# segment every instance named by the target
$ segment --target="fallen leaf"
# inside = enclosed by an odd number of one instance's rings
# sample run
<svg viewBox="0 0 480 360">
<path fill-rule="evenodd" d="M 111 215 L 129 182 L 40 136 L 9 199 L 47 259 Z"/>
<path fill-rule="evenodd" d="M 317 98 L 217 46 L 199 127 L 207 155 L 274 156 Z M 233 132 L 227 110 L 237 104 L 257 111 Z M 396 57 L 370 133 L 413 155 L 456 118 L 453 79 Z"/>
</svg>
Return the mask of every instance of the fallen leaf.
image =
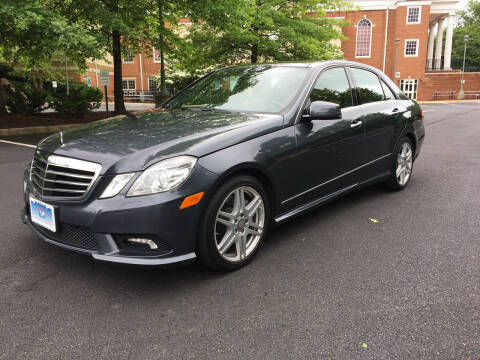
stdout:
<svg viewBox="0 0 480 360">
<path fill-rule="evenodd" d="M 370 221 L 374 223 L 378 223 L 380 221 L 374 218 L 369 218 Z"/>
</svg>

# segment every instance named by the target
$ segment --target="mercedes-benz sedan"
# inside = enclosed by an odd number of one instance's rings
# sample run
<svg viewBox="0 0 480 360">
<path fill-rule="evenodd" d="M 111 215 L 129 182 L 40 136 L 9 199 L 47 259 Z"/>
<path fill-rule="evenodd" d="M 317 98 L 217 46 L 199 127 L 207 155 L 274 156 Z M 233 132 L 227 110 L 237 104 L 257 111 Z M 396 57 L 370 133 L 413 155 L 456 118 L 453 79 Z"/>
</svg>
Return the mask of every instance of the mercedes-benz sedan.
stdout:
<svg viewBox="0 0 480 360">
<path fill-rule="evenodd" d="M 161 265 L 198 260 L 210 268 L 226 271 L 236 269 L 246 264 L 254 257 L 272 224 L 279 223 L 363 186 L 381 182 L 396 190 L 404 189 L 411 178 L 414 161 L 419 154 L 424 137 L 423 114 L 417 103 L 403 95 L 391 80 L 374 68 L 353 62 L 335 61 L 316 63 L 242 66 L 219 69 L 202 78 L 168 101 L 160 108 L 76 127 L 50 136 L 39 143 L 24 176 L 24 210 L 21 218 L 43 241 L 71 250 L 89 255 L 98 260 L 139 265 Z"/>
</svg>

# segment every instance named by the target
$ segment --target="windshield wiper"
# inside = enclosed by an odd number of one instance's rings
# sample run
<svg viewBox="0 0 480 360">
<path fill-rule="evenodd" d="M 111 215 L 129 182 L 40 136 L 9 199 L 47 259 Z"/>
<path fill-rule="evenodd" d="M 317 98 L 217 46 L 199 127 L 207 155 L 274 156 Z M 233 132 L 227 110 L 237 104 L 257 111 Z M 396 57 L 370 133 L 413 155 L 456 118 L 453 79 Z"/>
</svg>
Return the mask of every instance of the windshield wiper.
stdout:
<svg viewBox="0 0 480 360">
<path fill-rule="evenodd" d="M 185 105 L 181 105 L 181 109 L 194 110 L 210 110 L 207 106 L 206 104 L 202 104 L 198 105 L 194 104 L 189 104 Z"/>
<path fill-rule="evenodd" d="M 184 109 L 192 110 L 197 111 L 214 111 L 227 112 L 231 112 L 228 110 L 217 108 L 212 105 L 203 104 L 201 105 L 187 104 L 189 105 L 182 105 L 181 108 Z"/>
</svg>

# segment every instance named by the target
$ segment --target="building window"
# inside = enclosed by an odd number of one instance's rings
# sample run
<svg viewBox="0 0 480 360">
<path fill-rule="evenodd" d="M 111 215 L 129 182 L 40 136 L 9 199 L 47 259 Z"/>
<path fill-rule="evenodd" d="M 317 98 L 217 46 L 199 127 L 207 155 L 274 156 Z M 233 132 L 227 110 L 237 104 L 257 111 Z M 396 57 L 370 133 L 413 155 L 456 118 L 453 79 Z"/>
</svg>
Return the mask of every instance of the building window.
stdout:
<svg viewBox="0 0 480 360">
<path fill-rule="evenodd" d="M 157 82 L 156 77 L 150 76 L 149 75 L 148 82 L 148 87 L 149 91 L 157 91 L 158 89 L 158 80 Z"/>
<path fill-rule="evenodd" d="M 122 89 L 125 90 L 135 90 L 136 88 L 136 80 L 134 79 L 122 79 Z"/>
<path fill-rule="evenodd" d="M 356 48 L 356 57 L 370 57 L 371 42 L 372 32 L 372 23 L 367 19 L 362 19 L 357 25 Z"/>
<path fill-rule="evenodd" d="M 407 24 L 418 24 L 420 23 L 421 15 L 421 7 L 408 7 L 407 10 Z"/>
<path fill-rule="evenodd" d="M 401 90 L 405 95 L 411 99 L 417 100 L 418 79 L 402 79 L 400 82 L 400 86 Z"/>
<path fill-rule="evenodd" d="M 406 40 L 405 41 L 405 50 L 404 55 L 407 57 L 418 56 L 418 48 L 419 40 L 417 39 L 408 39 Z"/>
<path fill-rule="evenodd" d="M 134 61 L 134 59 L 133 52 L 129 51 L 123 58 L 123 63 L 133 63 Z"/>
<path fill-rule="evenodd" d="M 159 63 L 161 62 L 160 51 L 161 50 L 155 50 L 157 49 L 153 48 L 153 55 L 154 63 Z"/>
</svg>

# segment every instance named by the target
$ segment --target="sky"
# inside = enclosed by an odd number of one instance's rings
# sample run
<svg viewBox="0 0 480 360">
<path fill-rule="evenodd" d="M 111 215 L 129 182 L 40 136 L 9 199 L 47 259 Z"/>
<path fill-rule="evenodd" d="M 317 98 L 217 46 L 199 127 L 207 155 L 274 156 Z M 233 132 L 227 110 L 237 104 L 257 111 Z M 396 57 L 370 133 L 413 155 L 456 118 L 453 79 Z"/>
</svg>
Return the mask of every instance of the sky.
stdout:
<svg viewBox="0 0 480 360">
<path fill-rule="evenodd" d="M 457 10 L 462 10 L 466 9 L 466 8 L 468 4 L 468 0 L 461 0 L 457 5 Z"/>
</svg>

